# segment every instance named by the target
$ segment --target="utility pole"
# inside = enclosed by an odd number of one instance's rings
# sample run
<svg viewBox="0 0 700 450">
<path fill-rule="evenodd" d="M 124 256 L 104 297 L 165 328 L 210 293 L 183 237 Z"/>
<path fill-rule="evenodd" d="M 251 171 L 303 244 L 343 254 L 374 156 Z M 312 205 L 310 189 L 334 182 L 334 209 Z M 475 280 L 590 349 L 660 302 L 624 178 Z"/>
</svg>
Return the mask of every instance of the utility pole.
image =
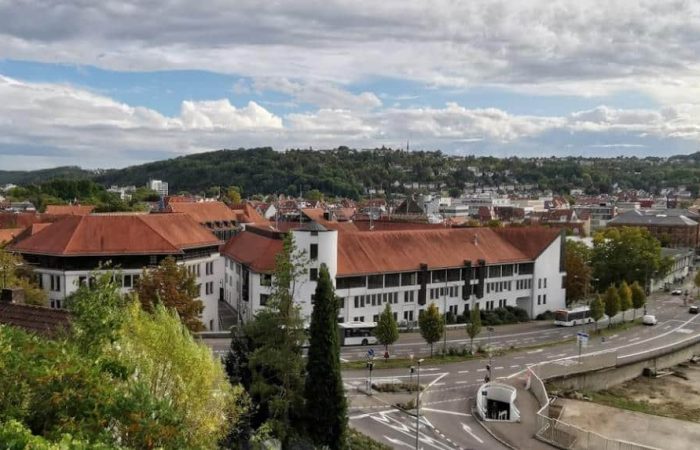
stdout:
<svg viewBox="0 0 700 450">
<path fill-rule="evenodd" d="M 421 391 L 420 382 L 420 369 L 423 359 L 419 359 L 417 362 L 417 383 L 416 406 L 416 425 L 415 446 L 415 450 L 419 450 L 419 438 L 420 416 L 420 395 Z"/>
<path fill-rule="evenodd" d="M 446 342 L 447 332 L 447 289 L 448 291 L 447 282 L 447 269 L 445 269 L 445 278 L 444 297 L 443 295 L 444 303 L 444 314 L 443 337 L 443 357 L 447 352 Z"/>
<path fill-rule="evenodd" d="M 489 381 L 493 381 L 492 372 L 493 368 L 492 353 L 491 343 L 493 330 L 495 329 L 492 327 L 488 327 L 487 330 L 489 333 L 488 348 L 489 358 L 488 373 Z"/>
</svg>

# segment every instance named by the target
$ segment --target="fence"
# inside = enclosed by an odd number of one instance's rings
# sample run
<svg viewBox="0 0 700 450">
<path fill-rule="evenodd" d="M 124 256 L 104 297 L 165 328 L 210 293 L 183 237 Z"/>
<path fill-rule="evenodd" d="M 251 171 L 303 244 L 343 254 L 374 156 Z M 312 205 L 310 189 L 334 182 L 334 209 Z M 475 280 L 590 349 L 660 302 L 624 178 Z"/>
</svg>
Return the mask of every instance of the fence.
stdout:
<svg viewBox="0 0 700 450">
<path fill-rule="evenodd" d="M 637 450 L 655 450 L 654 448 L 630 442 L 608 438 L 599 434 L 564 422 L 555 417 L 549 417 L 551 402 L 549 398 L 543 381 L 533 370 L 529 370 L 530 376 L 530 390 L 536 398 L 541 407 L 537 414 L 537 428 L 536 437 L 559 448 L 570 449 Z"/>
</svg>

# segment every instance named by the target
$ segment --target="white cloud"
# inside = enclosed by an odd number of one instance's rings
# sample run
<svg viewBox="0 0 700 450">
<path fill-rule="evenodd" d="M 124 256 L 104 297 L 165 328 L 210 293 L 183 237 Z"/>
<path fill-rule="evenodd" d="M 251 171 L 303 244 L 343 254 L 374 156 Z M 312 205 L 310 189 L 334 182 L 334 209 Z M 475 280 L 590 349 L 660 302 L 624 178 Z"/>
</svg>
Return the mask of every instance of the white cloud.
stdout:
<svg viewBox="0 0 700 450">
<path fill-rule="evenodd" d="M 121 70 L 194 69 L 239 74 L 256 78 L 289 78 L 306 82 L 320 81 L 344 84 L 374 76 L 388 76 L 448 86 L 500 85 L 515 89 L 537 89 L 541 92 L 558 91 L 574 95 L 594 95 L 621 88 L 641 90 L 665 103 L 681 101 L 690 89 L 697 95 L 700 84 L 700 2 L 667 0 L 616 1 L 602 0 L 535 0 L 519 2 L 508 0 L 477 0 L 466 2 L 439 0 L 428 2 L 397 0 L 318 1 L 270 2 L 239 0 L 233 8 L 227 0 L 176 1 L 138 0 L 103 0 L 86 7 L 78 0 L 37 0 L 30 2 L 0 1 L 0 57 L 57 62 L 80 63 Z M 336 108 L 340 106 L 331 102 L 320 107 Z"/>
<path fill-rule="evenodd" d="M 316 81 L 308 82 L 295 82 L 285 78 L 260 78 L 255 81 L 255 88 L 261 91 L 270 90 L 280 92 L 291 95 L 297 102 L 313 104 L 321 108 L 358 110 L 372 109 L 381 106 L 382 102 L 374 93 L 368 92 L 363 92 L 359 94 L 354 94 L 329 83 Z"/>
<path fill-rule="evenodd" d="M 684 152 L 697 148 L 700 141 L 700 108 L 692 103 L 652 110 L 642 109 L 619 109 L 603 106 L 562 116 L 540 116 L 511 114 L 496 108 L 470 108 L 451 102 L 440 108 L 377 108 L 361 109 L 322 108 L 316 111 L 276 116 L 255 102 L 237 108 L 226 99 L 207 101 L 184 101 L 179 116 L 169 117 L 147 108 L 131 106 L 86 90 L 67 85 L 23 82 L 0 76 L 0 152 L 3 168 L 34 168 L 62 164 L 79 164 L 89 167 L 112 167 L 213 149 L 269 145 L 279 149 L 298 147 L 328 148 L 346 144 L 358 147 L 402 146 L 410 139 L 412 148 L 441 149 L 448 152 L 500 154 L 540 155 L 582 152 L 597 148 L 607 156 L 611 150 L 657 155 Z"/>
</svg>

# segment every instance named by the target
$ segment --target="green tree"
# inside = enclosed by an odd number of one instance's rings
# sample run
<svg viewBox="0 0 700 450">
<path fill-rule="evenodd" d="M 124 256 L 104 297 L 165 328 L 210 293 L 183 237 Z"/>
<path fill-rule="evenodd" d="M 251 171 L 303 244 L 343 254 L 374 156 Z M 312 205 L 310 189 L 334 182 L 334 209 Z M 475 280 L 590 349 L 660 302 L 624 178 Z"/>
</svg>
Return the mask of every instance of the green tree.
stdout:
<svg viewBox="0 0 700 450">
<path fill-rule="evenodd" d="M 433 302 L 429 306 L 419 318 L 419 326 L 421 335 L 426 342 L 430 345 L 431 351 L 430 355 L 433 356 L 433 345 L 441 338 L 444 328 L 444 320 L 437 307 Z"/>
<path fill-rule="evenodd" d="M 628 284 L 623 280 L 619 287 L 618 291 L 618 295 L 620 299 L 620 310 L 622 313 L 622 319 L 624 323 L 625 317 L 625 312 L 631 308 L 632 308 L 632 292 Z"/>
<path fill-rule="evenodd" d="M 305 395 L 306 402 L 307 432 L 316 445 L 334 449 L 344 448 L 347 436 L 347 408 L 340 368 L 340 348 L 337 327 L 338 304 L 328 270 L 325 264 L 320 267 L 310 325 L 309 347 L 306 366 Z"/>
<path fill-rule="evenodd" d="M 594 321 L 595 325 L 595 331 L 598 332 L 598 323 L 603 317 L 605 313 L 605 306 L 601 297 L 598 293 L 593 300 L 590 305 L 590 309 L 591 317 Z"/>
<path fill-rule="evenodd" d="M 156 398 L 167 399 L 175 409 L 183 413 L 183 431 L 186 435 L 186 448 L 217 448 L 217 442 L 227 434 L 229 424 L 238 422 L 243 411 L 235 407 L 241 405 L 246 395 L 241 386 L 231 386 L 220 362 L 215 359 L 208 347 L 194 339 L 175 312 L 161 304 L 155 305 L 150 313 L 143 310 L 136 301 L 127 307 L 118 344 L 114 349 L 115 358 L 127 367 L 133 367 L 138 374 L 138 378 Z"/>
<path fill-rule="evenodd" d="M 90 274 L 90 282 L 80 286 L 67 300 L 67 306 L 73 315 L 72 325 L 73 339 L 86 354 L 101 353 L 106 345 L 111 344 L 117 340 L 125 317 L 123 309 L 126 305 L 126 301 L 120 291 L 122 283 L 116 283 L 120 275 L 110 271 L 102 273 L 94 272 Z"/>
<path fill-rule="evenodd" d="M 698 270 L 694 278 L 694 284 L 696 288 L 700 288 L 700 270 Z"/>
<path fill-rule="evenodd" d="M 613 285 L 609 286 L 604 295 L 604 299 L 605 313 L 609 319 L 609 326 L 612 326 L 614 317 L 620 310 L 620 300 L 619 296 L 618 291 Z"/>
<path fill-rule="evenodd" d="M 644 307 L 646 300 L 646 295 L 642 287 L 636 282 L 634 282 L 631 287 L 632 302 L 633 310 L 633 321 L 636 317 L 636 310 Z"/>
<path fill-rule="evenodd" d="M 189 272 L 186 266 L 178 265 L 173 257 L 166 257 L 157 267 L 150 269 L 144 268 L 135 290 L 139 300 L 146 311 L 153 311 L 157 304 L 161 304 L 176 311 L 184 324 L 192 331 L 202 331 L 204 327 L 199 318 L 203 308 L 203 303 L 198 298 L 200 294 L 194 273 Z"/>
<path fill-rule="evenodd" d="M 594 246 L 591 256 L 591 264 L 593 271 L 593 275 L 598 281 L 598 286 L 606 286 L 619 283 L 624 280 L 630 283 L 637 281 L 642 283 L 653 276 L 665 275 L 671 267 L 671 258 L 661 256 L 661 245 L 646 229 L 635 227 L 612 227 L 598 232 L 594 237 Z"/>
<path fill-rule="evenodd" d="M 566 302 L 567 306 L 576 301 L 584 298 L 588 291 L 591 279 L 591 269 L 589 265 L 590 255 L 591 251 L 586 245 L 580 242 L 571 241 L 567 241 L 565 251 L 565 259 L 566 281 L 565 285 L 566 291 Z"/>
<path fill-rule="evenodd" d="M 304 253 L 296 249 L 292 235 L 288 234 L 284 239 L 282 251 L 276 256 L 275 270 L 272 279 L 272 292 L 268 300 L 267 308 L 261 309 L 252 320 L 245 325 L 243 332 L 250 340 L 252 351 L 248 356 L 248 368 L 251 377 L 249 393 L 257 409 L 251 420 L 252 429 L 267 430 L 286 447 L 298 437 L 298 430 L 303 429 L 304 414 L 303 401 L 304 379 L 304 364 L 301 351 L 306 335 L 298 306 L 293 302 L 297 281 L 307 273 Z"/>
<path fill-rule="evenodd" d="M 374 333 L 379 343 L 385 347 L 385 352 L 388 351 L 388 346 L 397 341 L 399 337 L 399 332 L 397 323 L 393 315 L 390 304 L 388 302 L 379 318 L 379 321 L 374 331 Z"/>
<path fill-rule="evenodd" d="M 228 201 L 230 204 L 235 205 L 240 204 L 242 200 L 241 191 L 239 187 L 237 186 L 229 186 L 226 192 L 226 196 Z"/>
<path fill-rule="evenodd" d="M 478 303 L 476 303 L 470 313 L 470 321 L 466 325 L 466 331 L 470 339 L 470 350 L 473 354 L 473 341 L 476 336 L 480 333 L 482 328 L 479 308 Z"/>
<path fill-rule="evenodd" d="M 322 201 L 324 196 L 322 192 L 317 189 L 313 189 L 308 191 L 307 191 L 305 195 L 305 199 L 309 201 Z"/>
</svg>

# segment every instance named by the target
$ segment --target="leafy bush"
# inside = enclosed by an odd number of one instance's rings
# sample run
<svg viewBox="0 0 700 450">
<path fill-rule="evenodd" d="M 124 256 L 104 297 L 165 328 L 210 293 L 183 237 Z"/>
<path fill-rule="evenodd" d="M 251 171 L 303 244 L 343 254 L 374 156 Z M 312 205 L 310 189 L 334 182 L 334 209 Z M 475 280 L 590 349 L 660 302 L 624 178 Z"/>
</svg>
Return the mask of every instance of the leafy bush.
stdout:
<svg viewBox="0 0 700 450">
<path fill-rule="evenodd" d="M 491 326 L 505 324 L 511 324 L 521 322 L 527 322 L 529 319 L 527 312 L 522 308 L 510 306 L 500 307 L 493 310 L 481 310 L 480 312 L 482 325 L 487 326 Z"/>
<path fill-rule="evenodd" d="M 537 315 L 535 319 L 538 320 L 554 320 L 554 314 L 552 311 L 548 310 L 544 312 Z"/>
<path fill-rule="evenodd" d="M 348 450 L 390 450 L 392 448 L 382 443 L 380 443 L 365 435 L 351 428 L 348 428 Z"/>
</svg>

